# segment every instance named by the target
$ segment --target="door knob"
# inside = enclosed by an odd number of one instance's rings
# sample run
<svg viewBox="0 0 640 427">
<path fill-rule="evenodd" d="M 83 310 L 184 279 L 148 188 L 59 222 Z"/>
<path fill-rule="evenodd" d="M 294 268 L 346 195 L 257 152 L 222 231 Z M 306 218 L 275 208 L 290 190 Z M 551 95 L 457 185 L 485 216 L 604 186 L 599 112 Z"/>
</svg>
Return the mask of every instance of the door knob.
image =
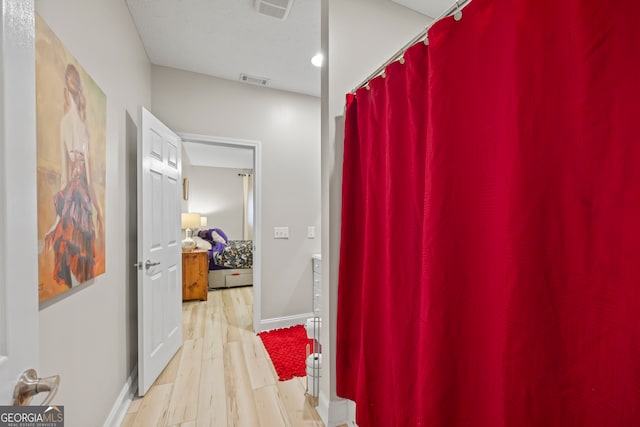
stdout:
<svg viewBox="0 0 640 427">
<path fill-rule="evenodd" d="M 43 401 L 41 405 L 48 405 L 56 394 L 60 381 L 60 377 L 56 375 L 44 378 L 38 378 L 36 371 L 32 369 L 27 369 L 20 377 L 14 391 L 13 400 L 14 398 L 13 404 L 17 406 L 27 406 L 31 401 L 33 396 L 42 392 L 48 392 L 48 394 Z"/>
<path fill-rule="evenodd" d="M 148 269 L 153 266 L 161 265 L 160 264 L 160 262 L 151 262 L 150 260 L 146 260 L 145 264 L 145 268 Z"/>
</svg>

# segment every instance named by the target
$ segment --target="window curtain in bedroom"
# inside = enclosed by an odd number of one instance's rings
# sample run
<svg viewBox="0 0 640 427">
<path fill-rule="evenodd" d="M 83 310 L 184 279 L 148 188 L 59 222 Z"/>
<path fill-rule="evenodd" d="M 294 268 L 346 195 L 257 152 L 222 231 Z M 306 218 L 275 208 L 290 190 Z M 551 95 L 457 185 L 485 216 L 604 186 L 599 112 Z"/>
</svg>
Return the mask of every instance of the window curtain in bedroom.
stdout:
<svg viewBox="0 0 640 427">
<path fill-rule="evenodd" d="M 375 426 L 493 427 L 640 426 L 640 102 L 640 34 L 637 21 L 640 5 L 630 0 L 613 3 L 577 0 L 551 1 L 472 0 L 459 23 L 448 17 L 429 31 L 429 46 L 420 43 L 406 52 L 404 64 L 397 62 L 346 102 L 341 249 L 339 272 L 336 375 L 338 395 L 357 401 L 356 418 L 360 427 Z"/>
<path fill-rule="evenodd" d="M 253 174 L 251 173 L 243 174 L 243 240 L 253 240 L 253 227 L 254 207 L 253 198 L 254 200 L 253 191 Z"/>
</svg>

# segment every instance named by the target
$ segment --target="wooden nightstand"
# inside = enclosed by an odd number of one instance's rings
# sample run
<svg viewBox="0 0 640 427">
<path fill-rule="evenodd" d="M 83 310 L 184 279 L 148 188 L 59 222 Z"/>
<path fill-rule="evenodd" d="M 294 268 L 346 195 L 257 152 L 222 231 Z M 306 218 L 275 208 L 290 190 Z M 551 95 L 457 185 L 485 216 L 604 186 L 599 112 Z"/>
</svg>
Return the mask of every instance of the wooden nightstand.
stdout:
<svg viewBox="0 0 640 427">
<path fill-rule="evenodd" d="M 196 250 L 189 252 L 182 252 L 182 297 L 183 301 L 188 300 L 193 300 L 198 299 L 204 301 L 208 300 L 208 267 L 209 263 L 208 252 L 205 250 Z"/>
</svg>

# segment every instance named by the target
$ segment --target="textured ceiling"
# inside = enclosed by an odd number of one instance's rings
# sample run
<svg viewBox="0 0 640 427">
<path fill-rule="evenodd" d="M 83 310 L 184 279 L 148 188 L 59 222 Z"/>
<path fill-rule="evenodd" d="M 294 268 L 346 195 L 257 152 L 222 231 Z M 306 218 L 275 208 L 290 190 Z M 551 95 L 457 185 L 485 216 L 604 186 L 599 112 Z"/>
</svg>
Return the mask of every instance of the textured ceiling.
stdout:
<svg viewBox="0 0 640 427">
<path fill-rule="evenodd" d="M 157 64 L 238 81 L 240 73 L 271 79 L 267 87 L 320 96 L 320 68 L 314 67 L 310 61 L 311 57 L 320 51 L 320 0 L 294 0 L 287 19 L 281 20 L 258 14 L 254 7 L 254 0 L 126 0 L 129 9 L 151 62 Z"/>
</svg>

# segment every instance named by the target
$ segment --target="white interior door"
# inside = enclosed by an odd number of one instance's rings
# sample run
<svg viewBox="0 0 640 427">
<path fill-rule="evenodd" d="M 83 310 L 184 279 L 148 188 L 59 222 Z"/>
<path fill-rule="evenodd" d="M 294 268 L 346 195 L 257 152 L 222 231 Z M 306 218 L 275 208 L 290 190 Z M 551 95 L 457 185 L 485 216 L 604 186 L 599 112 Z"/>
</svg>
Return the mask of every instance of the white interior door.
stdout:
<svg viewBox="0 0 640 427">
<path fill-rule="evenodd" d="M 182 192 L 181 179 L 181 139 L 148 111 L 142 107 L 140 122 L 141 135 L 138 150 L 138 329 L 138 346 L 139 394 L 144 395 L 182 344 L 182 290 L 181 238 L 180 217 Z"/>
<path fill-rule="evenodd" d="M 19 377 L 26 369 L 38 367 L 38 298 L 36 212 L 35 99 L 35 79 L 33 9 L 33 0 L 2 0 L 0 24 L 0 405 L 12 404 L 13 391 Z"/>
</svg>

